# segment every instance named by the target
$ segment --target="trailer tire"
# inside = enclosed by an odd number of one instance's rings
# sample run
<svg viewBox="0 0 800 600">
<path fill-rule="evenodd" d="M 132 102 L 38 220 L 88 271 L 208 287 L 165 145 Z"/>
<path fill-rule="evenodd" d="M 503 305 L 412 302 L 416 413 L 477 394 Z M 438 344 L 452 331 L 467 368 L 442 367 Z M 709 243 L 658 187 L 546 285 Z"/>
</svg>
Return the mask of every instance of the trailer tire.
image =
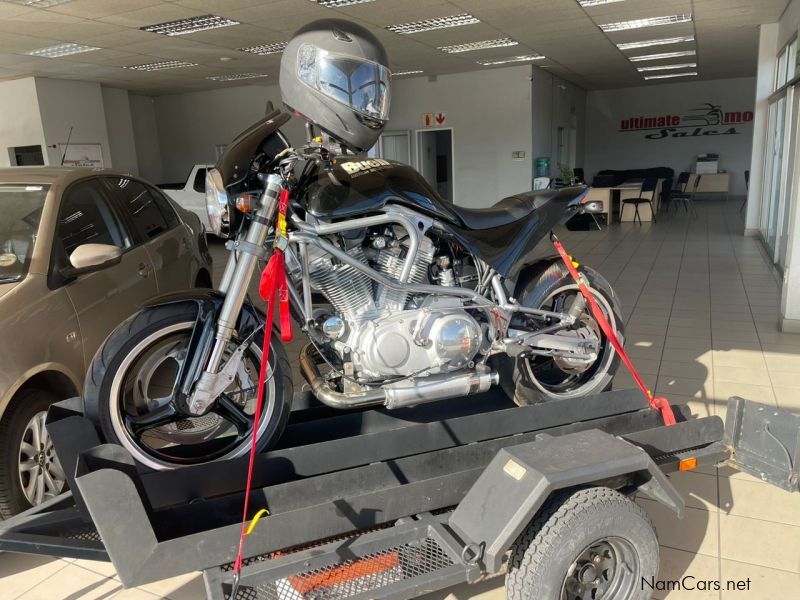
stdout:
<svg viewBox="0 0 800 600">
<path fill-rule="evenodd" d="M 642 582 L 656 577 L 659 563 L 659 548 L 654 526 L 641 508 L 619 492 L 605 487 L 596 487 L 556 494 L 543 507 L 513 545 L 506 578 L 506 596 L 508 600 L 558 600 L 591 597 L 619 600 L 645 600 L 651 597 L 652 590 Z M 628 569 L 618 569 L 620 562 L 624 562 Z M 602 593 L 592 593 L 593 586 Z"/>
</svg>

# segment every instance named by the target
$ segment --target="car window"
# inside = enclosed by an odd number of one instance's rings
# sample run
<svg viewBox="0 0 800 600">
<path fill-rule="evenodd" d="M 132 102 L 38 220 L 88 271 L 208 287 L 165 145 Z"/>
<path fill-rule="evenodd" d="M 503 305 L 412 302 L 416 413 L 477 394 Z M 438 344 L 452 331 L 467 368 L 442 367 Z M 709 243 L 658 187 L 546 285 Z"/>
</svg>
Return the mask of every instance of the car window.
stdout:
<svg viewBox="0 0 800 600">
<path fill-rule="evenodd" d="M 194 179 L 193 186 L 194 191 L 202 194 L 206 193 L 205 181 L 206 175 L 206 168 L 198 168 Z"/>
<path fill-rule="evenodd" d="M 88 181 L 77 183 L 69 187 L 62 202 L 57 234 L 68 257 L 79 244 L 94 243 L 116 245 L 124 250 L 132 247 L 132 240 L 113 211 L 108 199 L 94 182 Z"/>
<path fill-rule="evenodd" d="M 174 208 L 166 196 L 156 188 L 147 185 L 147 188 L 153 197 L 156 204 L 161 211 L 167 222 L 170 229 L 176 226 L 181 222 L 177 215 Z"/>
<path fill-rule="evenodd" d="M 122 200 L 124 209 L 136 226 L 148 240 L 170 229 L 171 225 L 163 213 L 155 197 L 145 185 L 140 182 L 126 178 L 110 179 L 111 186 L 119 193 Z"/>
</svg>

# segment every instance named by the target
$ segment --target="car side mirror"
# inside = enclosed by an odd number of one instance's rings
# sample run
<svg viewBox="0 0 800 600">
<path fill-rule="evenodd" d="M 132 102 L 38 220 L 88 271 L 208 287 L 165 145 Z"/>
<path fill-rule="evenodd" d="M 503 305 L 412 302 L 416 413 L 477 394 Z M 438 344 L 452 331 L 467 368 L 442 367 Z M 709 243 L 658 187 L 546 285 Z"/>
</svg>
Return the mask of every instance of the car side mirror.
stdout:
<svg viewBox="0 0 800 600">
<path fill-rule="evenodd" d="M 122 249 L 116 246 L 108 244 L 95 244 L 89 243 L 78 246 L 71 254 L 69 258 L 71 266 L 62 270 L 62 274 L 67 277 L 75 277 L 87 273 L 98 271 L 121 262 L 122 254 Z"/>
</svg>

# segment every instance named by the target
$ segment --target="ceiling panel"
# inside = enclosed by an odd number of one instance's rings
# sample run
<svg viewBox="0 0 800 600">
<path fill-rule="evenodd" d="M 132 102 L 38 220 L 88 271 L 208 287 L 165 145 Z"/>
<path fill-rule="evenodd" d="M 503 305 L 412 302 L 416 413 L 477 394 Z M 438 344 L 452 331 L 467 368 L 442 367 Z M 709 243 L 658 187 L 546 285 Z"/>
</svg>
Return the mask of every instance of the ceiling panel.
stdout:
<svg viewBox="0 0 800 600">
<path fill-rule="evenodd" d="M 37 75 L 107 82 L 141 92 L 160 94 L 251 83 L 246 80 L 229 83 L 210 81 L 209 76 L 249 72 L 268 74 L 270 79 L 251 80 L 254 86 L 277 80 L 280 55 L 261 57 L 237 51 L 242 47 L 288 40 L 297 28 L 317 18 L 345 18 L 369 27 L 385 44 L 394 70 L 423 69 L 428 76 L 493 67 L 478 67 L 477 59 L 500 59 L 533 52 L 543 53 L 547 58 L 534 63 L 586 88 L 620 87 L 645 84 L 627 56 L 696 48 L 699 79 L 751 75 L 755 74 L 759 24 L 777 21 L 788 0 L 626 0 L 584 9 L 574 0 L 379 0 L 331 10 L 309 0 L 76 0 L 42 10 L 0 1 L 0 80 Z M 139 27 L 211 13 L 239 21 L 240 25 L 172 37 L 141 31 Z M 476 24 L 408 35 L 395 34 L 385 29 L 389 25 L 470 12 L 482 22 Z M 693 20 L 689 23 L 604 33 L 597 25 L 625 20 L 692 12 Z M 27 51 L 66 42 L 98 46 L 101 50 L 54 59 L 36 58 L 25 55 Z M 436 47 L 499 38 L 509 37 L 520 43 L 516 46 L 455 54 L 445 54 Z M 616 43 L 693 34 L 697 42 L 654 47 L 620 52 Z M 121 67 L 176 58 L 196 63 L 200 66 L 147 73 L 132 71 Z"/>
</svg>

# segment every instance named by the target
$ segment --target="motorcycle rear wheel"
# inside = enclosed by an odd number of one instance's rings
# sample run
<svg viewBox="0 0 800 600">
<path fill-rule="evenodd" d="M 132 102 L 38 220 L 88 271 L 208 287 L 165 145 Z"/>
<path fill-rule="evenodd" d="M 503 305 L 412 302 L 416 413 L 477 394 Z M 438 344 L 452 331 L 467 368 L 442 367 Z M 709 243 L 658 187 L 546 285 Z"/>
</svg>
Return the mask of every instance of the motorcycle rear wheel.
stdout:
<svg viewBox="0 0 800 600">
<path fill-rule="evenodd" d="M 261 330 L 253 336 L 234 381 L 203 416 L 195 417 L 182 416 L 175 409 L 171 394 L 175 378 L 182 363 L 198 310 L 194 302 L 169 304 L 146 308 L 126 320 L 107 338 L 92 360 L 84 386 L 85 414 L 95 417 L 107 442 L 119 444 L 126 448 L 137 462 L 156 470 L 165 470 L 243 456 L 249 451 L 252 437 L 258 377 L 264 339 Z M 259 420 L 257 447 L 260 450 L 275 443 L 282 433 L 290 413 L 293 390 L 290 365 L 284 348 L 273 335 L 271 342 L 264 403 Z M 233 338 L 224 360 L 243 341 Z"/>
<path fill-rule="evenodd" d="M 594 332 L 600 341 L 597 359 L 585 369 L 571 369 L 561 361 L 552 358 L 525 356 L 515 358 L 505 357 L 499 361 L 501 385 L 508 396 L 519 405 L 529 405 L 547 401 L 572 399 L 602 392 L 609 389 L 620 362 L 620 358 L 602 332 L 587 306 L 580 319 L 584 329 Z M 580 291 L 564 265 L 559 262 L 554 262 L 525 286 L 518 299 L 523 306 L 560 312 L 565 311 Z M 593 269 L 581 266 L 579 270 L 586 277 L 597 301 L 620 341 L 624 346 L 624 325 L 621 302 L 607 281 Z M 560 333 L 566 335 L 578 335 L 566 330 Z"/>
</svg>

